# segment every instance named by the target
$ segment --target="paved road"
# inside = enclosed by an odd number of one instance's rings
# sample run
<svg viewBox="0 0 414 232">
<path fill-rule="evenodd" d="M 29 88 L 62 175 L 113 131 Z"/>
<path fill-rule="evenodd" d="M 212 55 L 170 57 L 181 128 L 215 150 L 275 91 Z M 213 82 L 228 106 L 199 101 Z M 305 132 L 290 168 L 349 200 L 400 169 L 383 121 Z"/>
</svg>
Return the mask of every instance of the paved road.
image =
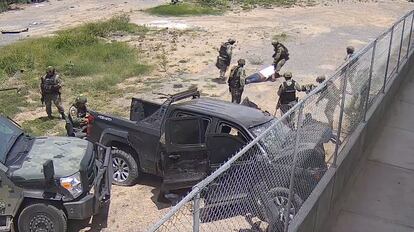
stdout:
<svg viewBox="0 0 414 232">
<path fill-rule="evenodd" d="M 401 87 L 399 95 L 395 98 L 393 106 L 388 113 L 384 126 L 376 141 L 365 165 L 361 170 L 351 188 L 346 199 L 344 206 L 341 210 L 335 226 L 330 230 L 334 232 L 364 232 L 368 231 L 383 232 L 403 232 L 414 231 L 414 125 L 413 121 L 414 117 L 414 82 L 411 75 L 411 80 L 405 85 Z"/>
</svg>

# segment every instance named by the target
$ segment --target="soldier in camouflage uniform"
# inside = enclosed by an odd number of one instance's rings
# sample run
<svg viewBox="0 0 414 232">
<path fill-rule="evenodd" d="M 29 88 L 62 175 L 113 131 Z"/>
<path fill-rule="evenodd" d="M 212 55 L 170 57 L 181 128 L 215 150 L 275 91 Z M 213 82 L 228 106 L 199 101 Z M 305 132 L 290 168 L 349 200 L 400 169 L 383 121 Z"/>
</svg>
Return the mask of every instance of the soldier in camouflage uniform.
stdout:
<svg viewBox="0 0 414 232">
<path fill-rule="evenodd" d="M 353 57 L 355 49 L 353 46 L 348 46 L 346 49 L 347 54 L 345 58 L 346 61 Z"/>
<path fill-rule="evenodd" d="M 220 74 L 219 78 L 224 84 L 226 80 L 225 74 L 227 70 L 230 65 L 232 57 L 232 55 L 233 45 L 237 42 L 233 39 L 229 39 L 228 41 L 222 44 L 219 50 L 219 54 L 217 58 L 216 67 L 220 70 Z"/>
<path fill-rule="evenodd" d="M 42 98 L 41 96 L 42 105 L 44 103 L 46 106 L 46 111 L 49 119 L 53 118 L 52 117 L 52 101 L 57 108 L 63 120 L 65 117 L 64 109 L 61 103 L 61 93 L 62 83 L 58 75 L 55 70 L 51 65 L 47 69 L 46 74 L 41 78 L 41 82 L 40 86 Z"/>
<path fill-rule="evenodd" d="M 233 67 L 230 74 L 228 82 L 229 88 L 230 94 L 231 92 L 232 100 L 230 100 L 234 103 L 240 104 L 242 95 L 244 88 L 246 75 L 244 67 L 245 65 L 245 61 L 244 59 L 240 59 L 239 61 L 238 59 L 238 65 Z"/>
<path fill-rule="evenodd" d="M 87 98 L 84 96 L 78 96 L 75 100 L 74 104 L 70 107 L 69 111 L 69 115 L 72 121 L 73 125 L 73 127 L 79 129 L 83 132 L 85 130 L 88 123 L 87 118 L 88 114 L 87 103 Z"/>
<path fill-rule="evenodd" d="M 286 62 L 288 59 L 289 61 L 289 54 L 288 50 L 283 44 L 278 41 L 273 41 L 272 44 L 274 48 L 274 52 L 275 52 L 272 57 L 273 57 L 274 61 L 273 62 L 274 68 L 274 72 L 275 72 L 273 76 L 272 81 L 276 80 L 275 79 L 280 77 L 280 75 L 279 73 L 281 69 Z"/>
</svg>

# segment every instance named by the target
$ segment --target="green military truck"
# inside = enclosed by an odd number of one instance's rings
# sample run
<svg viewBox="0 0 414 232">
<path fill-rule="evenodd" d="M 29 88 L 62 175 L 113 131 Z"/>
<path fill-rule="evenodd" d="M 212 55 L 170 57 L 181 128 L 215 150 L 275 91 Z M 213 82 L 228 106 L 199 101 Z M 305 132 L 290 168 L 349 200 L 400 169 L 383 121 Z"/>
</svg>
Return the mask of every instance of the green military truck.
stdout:
<svg viewBox="0 0 414 232">
<path fill-rule="evenodd" d="M 86 219 L 98 213 L 102 206 L 109 203 L 110 193 L 110 186 L 112 179 L 112 165 L 108 165 L 111 159 L 110 149 L 99 144 L 94 144 L 83 139 L 64 137 L 33 137 L 24 133 L 18 125 L 10 119 L 0 115 L 0 231 L 9 231 L 13 229 L 22 232 L 66 232 L 68 219 Z"/>
</svg>

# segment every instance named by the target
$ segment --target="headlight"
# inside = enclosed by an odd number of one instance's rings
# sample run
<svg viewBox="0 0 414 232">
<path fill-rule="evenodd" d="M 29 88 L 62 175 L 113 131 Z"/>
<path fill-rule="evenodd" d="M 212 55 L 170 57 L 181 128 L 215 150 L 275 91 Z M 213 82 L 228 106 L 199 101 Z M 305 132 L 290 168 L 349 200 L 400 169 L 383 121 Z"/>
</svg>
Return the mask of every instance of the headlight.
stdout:
<svg viewBox="0 0 414 232">
<path fill-rule="evenodd" d="M 78 172 L 71 176 L 67 177 L 60 178 L 60 185 L 67 190 L 68 190 L 73 197 L 74 198 L 76 198 L 81 195 L 83 190 L 82 187 L 80 176 L 80 173 Z"/>
</svg>

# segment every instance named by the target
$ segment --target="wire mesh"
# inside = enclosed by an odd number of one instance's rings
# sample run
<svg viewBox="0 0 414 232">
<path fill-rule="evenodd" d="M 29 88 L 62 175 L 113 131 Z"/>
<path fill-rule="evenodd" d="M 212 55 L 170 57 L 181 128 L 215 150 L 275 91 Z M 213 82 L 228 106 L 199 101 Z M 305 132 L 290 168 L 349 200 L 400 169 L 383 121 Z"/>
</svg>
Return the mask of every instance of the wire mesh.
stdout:
<svg viewBox="0 0 414 232">
<path fill-rule="evenodd" d="M 266 231 L 285 231 L 284 226 L 290 222 L 317 185 L 330 166 L 334 165 L 338 152 L 363 119 L 367 110 L 397 69 L 399 53 L 403 54 L 414 46 L 409 46 L 411 26 L 414 14 L 409 14 L 406 19 L 395 24 L 393 29 L 379 37 L 375 42 L 370 44 L 352 58 L 330 78 L 315 89 L 301 102 L 297 104 L 280 119 L 273 119 L 265 124 L 249 129 L 256 138 L 227 162 L 209 178 L 195 186 L 194 190 L 180 203 L 178 208 L 173 208 L 170 212 L 171 217 L 165 217 L 150 231 L 237 231 L 241 232 Z M 399 62 L 403 62 L 406 58 L 402 55 Z"/>
<path fill-rule="evenodd" d="M 354 131 L 356 127 L 362 120 L 364 116 L 365 110 L 365 103 L 368 96 L 369 74 L 372 55 L 372 47 L 369 47 L 366 51 L 349 63 L 343 78 L 347 78 L 347 82 L 345 94 L 345 98 L 344 119 L 342 123 L 342 129 L 341 140 L 345 141 L 349 136 Z"/>
<path fill-rule="evenodd" d="M 369 104 L 371 105 L 373 102 L 375 98 L 382 89 L 383 88 L 386 69 L 388 57 L 389 46 L 391 35 L 391 30 L 382 37 L 378 38 L 375 49 L 375 55 L 374 60 L 373 69 L 370 92 Z"/>
<path fill-rule="evenodd" d="M 388 82 L 392 76 L 392 74 L 396 71 L 397 67 L 398 60 L 400 48 L 402 32 L 404 21 L 401 21 L 396 24 L 395 24 L 392 41 L 391 46 L 389 64 L 388 69 L 386 82 Z"/>
<path fill-rule="evenodd" d="M 407 57 L 408 53 L 408 49 L 410 37 L 410 33 L 413 16 L 413 14 L 409 14 L 405 19 L 404 24 L 404 32 L 402 33 L 403 37 L 403 40 L 401 50 L 400 61 L 405 60 Z"/>
</svg>

